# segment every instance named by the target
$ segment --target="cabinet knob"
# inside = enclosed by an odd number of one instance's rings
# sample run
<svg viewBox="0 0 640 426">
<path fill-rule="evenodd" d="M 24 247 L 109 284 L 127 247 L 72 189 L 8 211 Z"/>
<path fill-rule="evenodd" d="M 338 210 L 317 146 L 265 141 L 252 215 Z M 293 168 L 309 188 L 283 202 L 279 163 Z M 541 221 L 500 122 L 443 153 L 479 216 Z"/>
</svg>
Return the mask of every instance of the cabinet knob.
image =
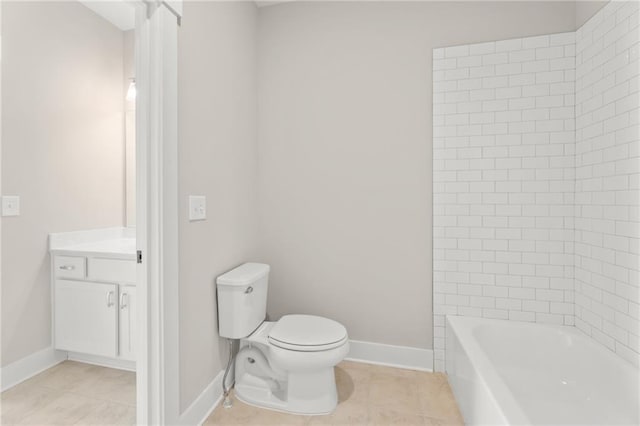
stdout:
<svg viewBox="0 0 640 426">
<path fill-rule="evenodd" d="M 59 269 L 69 271 L 71 271 L 75 269 L 75 266 L 71 265 L 63 265 L 59 267 Z"/>
</svg>

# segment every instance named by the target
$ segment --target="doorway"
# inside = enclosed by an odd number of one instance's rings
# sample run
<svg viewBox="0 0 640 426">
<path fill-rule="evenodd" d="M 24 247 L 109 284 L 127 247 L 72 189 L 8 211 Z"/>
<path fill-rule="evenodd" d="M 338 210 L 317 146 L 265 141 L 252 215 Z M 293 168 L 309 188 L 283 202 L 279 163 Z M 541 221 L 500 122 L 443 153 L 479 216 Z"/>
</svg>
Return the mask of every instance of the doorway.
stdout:
<svg viewBox="0 0 640 426">
<path fill-rule="evenodd" d="M 47 235 L 101 230 L 105 238 L 104 228 L 109 228 L 111 233 L 108 239 L 114 239 L 114 228 L 121 228 L 118 239 L 133 241 L 133 281 L 130 266 L 113 262 L 128 260 L 98 256 L 78 252 L 66 257 L 46 251 L 51 261 L 40 278 L 51 282 L 50 299 L 40 297 L 35 300 L 47 308 L 28 311 L 48 311 L 51 324 L 51 346 L 37 351 L 21 347 L 27 332 L 12 341 L 12 334 L 3 331 L 3 347 L 15 348 L 14 353 L 3 354 L 2 373 L 2 389 L 12 387 L 65 360 L 73 357 L 81 364 L 75 373 L 83 371 L 85 365 L 100 365 L 108 371 L 135 370 L 135 403 L 138 423 L 154 423 L 173 422 L 178 418 L 177 403 L 164 403 L 169 399 L 163 388 L 177 389 L 177 363 L 175 343 L 169 338 L 177 327 L 177 311 L 168 304 L 163 305 L 165 284 L 177 270 L 177 254 L 166 249 L 177 237 L 177 201 L 170 195 L 172 187 L 177 187 L 177 175 L 171 166 L 175 160 L 170 153 L 176 146 L 176 115 L 171 106 L 175 107 L 176 85 L 166 80 L 176 62 L 176 28 L 175 3 L 174 8 L 142 1 L 92 2 L 67 1 L 45 2 L 49 7 L 61 6 L 46 13 L 37 14 L 44 20 L 41 29 L 63 9 L 72 8 L 71 14 L 82 18 L 68 21 L 59 27 L 76 33 L 72 44 L 78 43 L 86 52 L 77 56 L 87 59 L 95 50 L 77 30 L 76 24 L 89 20 L 104 19 L 117 27 L 122 20 L 132 22 L 134 27 L 120 30 L 130 32 L 129 47 L 135 46 L 135 66 L 130 66 L 133 75 L 127 75 L 123 65 L 119 100 L 110 99 L 109 106 L 120 104 L 120 131 L 96 132 L 96 138 L 84 137 L 86 145 L 77 144 L 82 150 L 99 138 L 104 146 L 106 138 L 112 140 L 110 155 L 94 155 L 96 159 L 81 166 L 87 175 L 102 167 L 120 151 L 123 165 L 118 166 L 122 171 L 120 224 L 102 209 L 102 221 L 97 225 L 87 222 L 75 225 L 71 221 L 47 230 L 40 242 L 47 239 Z M 102 341 L 89 343 L 73 338 L 78 336 L 85 322 L 67 318 L 61 334 L 56 327 L 68 313 L 87 306 L 76 302 L 80 298 L 56 296 L 79 288 L 83 291 L 89 287 L 79 287 L 82 281 L 103 286 L 100 291 L 106 295 L 100 303 L 116 312 L 131 307 L 128 320 L 137 322 L 123 341 L 119 328 L 126 320 L 118 318 L 104 329 L 114 330 L 109 336 L 117 336 L 115 343 Z M 42 54 L 29 56 L 30 66 L 38 71 L 33 75 L 52 75 L 62 78 L 68 84 L 69 90 L 60 90 L 62 85 L 51 85 L 56 91 L 52 109 L 61 115 L 70 109 L 64 107 L 77 92 L 106 92 L 105 85 L 94 78 L 75 78 L 69 70 L 77 71 L 78 67 L 65 68 L 61 66 L 70 57 L 58 54 L 58 67 L 38 66 L 37 61 L 64 43 L 55 44 L 53 36 L 44 39 Z M 32 150 L 24 155 L 41 155 L 46 159 L 83 159 L 74 148 L 56 149 L 61 145 L 51 145 L 52 150 Z M 8 38 L 3 38 L 2 78 L 6 87 L 24 77 L 32 86 L 36 80 L 16 72 L 10 80 L 11 66 L 6 67 L 12 51 L 4 48 Z M 87 210 L 96 202 L 104 202 L 106 198 L 103 184 L 113 183 L 114 178 L 94 180 L 95 197 L 89 202 L 76 200 L 76 210 Z M 88 123 L 86 112 L 97 104 L 94 99 L 84 103 L 85 108 L 80 108 L 71 121 L 80 128 Z M 2 238 L 16 230 L 20 214 L 15 217 L 2 217 Z M 45 183 L 54 179 L 47 168 L 34 168 L 30 178 Z M 23 217 L 29 215 L 38 197 L 22 196 Z M 59 116 L 54 116 L 48 131 L 42 132 L 48 142 L 60 124 Z M 3 160 L 11 153 L 9 141 L 3 125 Z M 80 188 L 89 179 L 71 179 L 67 176 L 70 189 Z M 57 323 L 55 304 L 61 300 L 71 305 L 73 309 L 60 309 Z M 23 134 L 36 127 L 36 120 L 17 128 Z M 7 288 L 12 284 L 3 278 L 4 303 L 10 303 Z M 60 196 L 47 199 L 44 206 L 63 200 L 72 190 Z M 59 235 L 57 239 L 49 237 L 49 250 L 51 241 L 67 243 L 74 242 Z M 59 140 L 67 141 L 81 132 L 75 129 Z M 97 64 L 113 66 L 111 59 L 103 63 L 104 55 L 98 55 Z M 127 353 L 127 359 L 121 355 L 126 344 L 136 351 Z M 3 198 L 12 192 L 6 189 L 6 177 L 2 182 Z M 17 93 L 16 102 L 22 106 L 27 98 Z M 15 116 L 8 117 L 3 108 L 3 120 L 11 121 Z M 117 132 L 122 138 L 122 145 L 115 148 L 118 139 Z M 21 324 L 20 312 L 15 317 L 15 324 Z M 32 96 L 33 101 L 42 101 L 41 96 Z M 17 193 L 23 188 L 17 184 L 13 187 Z M 24 50 L 18 45 L 19 54 L 24 58 Z M 58 167 L 64 172 L 69 173 L 69 167 Z M 57 341 L 64 341 L 64 346 L 56 347 Z M 69 339 L 56 339 L 57 333 Z M 136 292 L 127 290 L 133 283 Z M 39 5 L 34 2 L 29 2 L 31 8 Z M 86 336 L 98 335 L 84 331 Z M 122 275 L 113 277 L 114 270 Z M 65 284 L 56 288 L 57 281 Z M 69 331 L 68 325 L 77 326 Z M 6 35 L 4 25 L 0 30 Z M 90 241 L 83 240 L 85 247 Z M 113 89 L 117 84 L 108 84 Z"/>
</svg>

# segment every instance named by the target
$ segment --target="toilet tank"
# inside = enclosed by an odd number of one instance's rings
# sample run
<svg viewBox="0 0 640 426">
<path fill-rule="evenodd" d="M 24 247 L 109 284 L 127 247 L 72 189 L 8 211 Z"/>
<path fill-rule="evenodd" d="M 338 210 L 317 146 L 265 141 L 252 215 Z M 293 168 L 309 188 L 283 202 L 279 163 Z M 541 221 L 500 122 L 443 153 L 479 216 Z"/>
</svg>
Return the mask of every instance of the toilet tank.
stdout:
<svg viewBox="0 0 640 426">
<path fill-rule="evenodd" d="M 247 337 L 265 320 L 268 284 L 269 265 L 257 263 L 246 263 L 218 277 L 216 281 L 217 289 L 219 336 L 227 338 L 236 339 Z"/>
</svg>

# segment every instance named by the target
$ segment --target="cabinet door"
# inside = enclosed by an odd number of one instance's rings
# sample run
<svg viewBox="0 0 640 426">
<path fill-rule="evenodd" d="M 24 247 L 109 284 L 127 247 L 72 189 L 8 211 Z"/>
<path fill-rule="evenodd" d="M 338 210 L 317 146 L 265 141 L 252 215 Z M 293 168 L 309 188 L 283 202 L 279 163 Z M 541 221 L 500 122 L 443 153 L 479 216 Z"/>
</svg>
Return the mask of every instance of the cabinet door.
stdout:
<svg viewBox="0 0 640 426">
<path fill-rule="evenodd" d="M 117 356 L 118 290 L 118 285 L 79 281 L 59 280 L 55 280 L 55 345 L 57 349 L 111 357 Z"/>
<path fill-rule="evenodd" d="M 137 316 L 136 301 L 136 287 L 132 286 L 120 285 L 120 292 L 119 335 L 119 352 L 120 358 L 128 360 L 136 361 Z"/>
</svg>

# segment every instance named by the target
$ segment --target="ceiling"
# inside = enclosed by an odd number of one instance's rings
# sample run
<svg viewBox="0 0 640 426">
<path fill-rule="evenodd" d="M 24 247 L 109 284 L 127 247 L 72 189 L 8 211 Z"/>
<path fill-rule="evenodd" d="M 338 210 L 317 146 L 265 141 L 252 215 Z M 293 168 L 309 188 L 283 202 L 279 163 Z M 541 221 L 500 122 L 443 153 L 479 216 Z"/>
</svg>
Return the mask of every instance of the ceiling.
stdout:
<svg viewBox="0 0 640 426">
<path fill-rule="evenodd" d="M 95 0 L 77 0 L 81 3 L 111 23 L 122 31 L 127 31 L 135 28 L 135 8 L 124 0 L 99 1 Z"/>
<path fill-rule="evenodd" d="M 283 3 L 295 1 L 296 0 L 255 0 L 256 5 L 259 7 L 271 6 L 272 5 Z"/>
<path fill-rule="evenodd" d="M 77 0 L 81 3 L 111 23 L 122 31 L 127 31 L 135 28 L 135 12 L 134 7 L 125 0 Z M 255 0 L 257 7 L 263 7 L 290 2 L 297 0 Z"/>
</svg>

